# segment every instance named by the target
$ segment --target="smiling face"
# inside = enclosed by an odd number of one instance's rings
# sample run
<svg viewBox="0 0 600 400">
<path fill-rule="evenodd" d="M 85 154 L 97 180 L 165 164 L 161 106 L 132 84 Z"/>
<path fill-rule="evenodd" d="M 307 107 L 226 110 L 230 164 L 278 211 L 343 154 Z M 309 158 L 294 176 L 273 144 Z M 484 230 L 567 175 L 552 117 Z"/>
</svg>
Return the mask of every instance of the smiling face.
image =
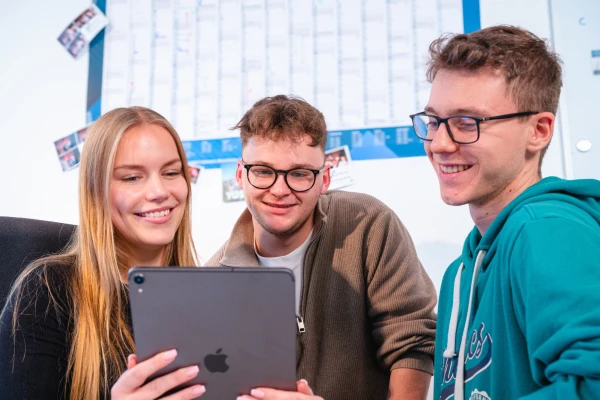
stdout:
<svg viewBox="0 0 600 400">
<path fill-rule="evenodd" d="M 456 144 L 448 137 L 446 126 L 441 124 L 432 142 L 425 142 L 425 150 L 438 176 L 442 200 L 450 205 L 459 205 L 468 204 L 474 207 L 484 207 L 492 203 L 500 205 L 500 210 L 525 188 L 539 179 L 538 172 L 539 146 L 532 144 L 536 137 L 536 116 L 523 119 L 518 118 L 481 122 L 480 127 L 480 137 L 477 142 L 470 144 Z M 478 117 L 487 117 L 518 112 L 515 102 L 510 98 L 503 75 L 487 69 L 481 69 L 474 72 L 440 70 L 434 79 L 426 113 L 444 117 L 459 115 Z"/>
<path fill-rule="evenodd" d="M 130 129 L 124 133 L 117 149 L 109 191 L 111 218 L 116 229 L 124 239 L 129 248 L 135 251 L 163 251 L 165 247 L 172 242 L 183 218 L 188 192 L 188 187 L 183 173 L 183 166 L 174 139 L 166 129 L 157 125 L 145 124 Z"/>
<path fill-rule="evenodd" d="M 286 185 L 283 174 L 279 175 L 274 185 L 267 189 L 257 189 L 250 184 L 247 178 L 247 172 L 239 161 L 236 173 L 237 184 L 243 189 L 248 208 L 253 217 L 255 234 L 258 239 L 265 234 L 273 239 L 297 239 L 299 245 L 304 241 L 312 229 L 314 211 L 320 195 L 325 193 L 329 186 L 330 178 L 328 169 L 317 175 L 314 186 L 306 192 L 294 192 Z M 258 164 L 270 166 L 275 169 L 284 170 L 299 168 L 319 169 L 323 166 L 325 157 L 322 149 L 318 146 L 309 146 L 311 140 L 307 135 L 303 135 L 303 140 L 299 142 L 284 140 L 275 141 L 256 137 L 250 138 L 242 150 L 242 158 L 246 164 Z"/>
</svg>

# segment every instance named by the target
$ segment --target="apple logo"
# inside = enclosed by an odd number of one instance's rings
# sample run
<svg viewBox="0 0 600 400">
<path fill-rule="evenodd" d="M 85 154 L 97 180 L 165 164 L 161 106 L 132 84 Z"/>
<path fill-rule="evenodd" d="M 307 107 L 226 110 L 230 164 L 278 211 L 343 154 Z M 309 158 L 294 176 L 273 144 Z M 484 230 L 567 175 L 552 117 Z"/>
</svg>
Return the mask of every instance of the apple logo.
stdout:
<svg viewBox="0 0 600 400">
<path fill-rule="evenodd" d="M 223 373 L 227 371 L 229 367 L 226 362 L 227 355 L 221 353 L 222 349 L 223 348 L 219 348 L 215 354 L 208 354 L 204 359 L 204 363 L 208 371 L 212 373 L 217 372 Z"/>
</svg>

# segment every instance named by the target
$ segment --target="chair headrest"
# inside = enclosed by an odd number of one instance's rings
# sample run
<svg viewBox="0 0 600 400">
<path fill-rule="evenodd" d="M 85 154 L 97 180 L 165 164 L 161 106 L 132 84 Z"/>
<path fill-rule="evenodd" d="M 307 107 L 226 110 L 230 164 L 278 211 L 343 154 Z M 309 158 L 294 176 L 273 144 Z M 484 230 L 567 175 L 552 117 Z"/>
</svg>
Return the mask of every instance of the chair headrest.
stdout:
<svg viewBox="0 0 600 400">
<path fill-rule="evenodd" d="M 0 216 L 0 309 L 2 308 L 12 284 L 20 272 L 31 262 L 43 256 L 59 252 L 68 244 L 76 229 L 75 225 L 32 219 Z"/>
</svg>

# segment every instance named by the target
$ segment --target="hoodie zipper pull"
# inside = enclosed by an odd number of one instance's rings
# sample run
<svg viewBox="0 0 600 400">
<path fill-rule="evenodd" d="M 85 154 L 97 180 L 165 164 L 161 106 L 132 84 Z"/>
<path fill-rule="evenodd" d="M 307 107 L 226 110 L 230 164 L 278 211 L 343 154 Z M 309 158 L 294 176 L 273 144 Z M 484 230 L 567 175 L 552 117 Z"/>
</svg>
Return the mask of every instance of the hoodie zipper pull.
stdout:
<svg viewBox="0 0 600 400">
<path fill-rule="evenodd" d="M 302 317 L 298 315 L 297 314 L 296 320 L 297 318 L 298 332 L 300 333 L 304 333 L 305 331 L 305 325 Z"/>
</svg>

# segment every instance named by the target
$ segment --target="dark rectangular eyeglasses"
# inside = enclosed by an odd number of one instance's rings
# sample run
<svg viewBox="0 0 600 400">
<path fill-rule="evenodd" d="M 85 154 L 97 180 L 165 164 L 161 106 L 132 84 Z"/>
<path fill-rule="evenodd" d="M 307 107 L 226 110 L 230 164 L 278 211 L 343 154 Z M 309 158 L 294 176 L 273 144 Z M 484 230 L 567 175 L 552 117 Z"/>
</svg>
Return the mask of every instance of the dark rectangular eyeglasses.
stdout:
<svg viewBox="0 0 600 400">
<path fill-rule="evenodd" d="M 480 134 L 480 124 L 487 121 L 508 119 L 533 115 L 539 113 L 535 111 L 528 111 L 481 118 L 466 116 L 453 116 L 445 118 L 421 112 L 416 114 L 410 115 L 416 135 L 421 139 L 427 141 L 432 141 L 441 124 L 445 124 L 449 137 L 455 142 L 461 144 L 470 144 L 479 140 Z"/>
</svg>

